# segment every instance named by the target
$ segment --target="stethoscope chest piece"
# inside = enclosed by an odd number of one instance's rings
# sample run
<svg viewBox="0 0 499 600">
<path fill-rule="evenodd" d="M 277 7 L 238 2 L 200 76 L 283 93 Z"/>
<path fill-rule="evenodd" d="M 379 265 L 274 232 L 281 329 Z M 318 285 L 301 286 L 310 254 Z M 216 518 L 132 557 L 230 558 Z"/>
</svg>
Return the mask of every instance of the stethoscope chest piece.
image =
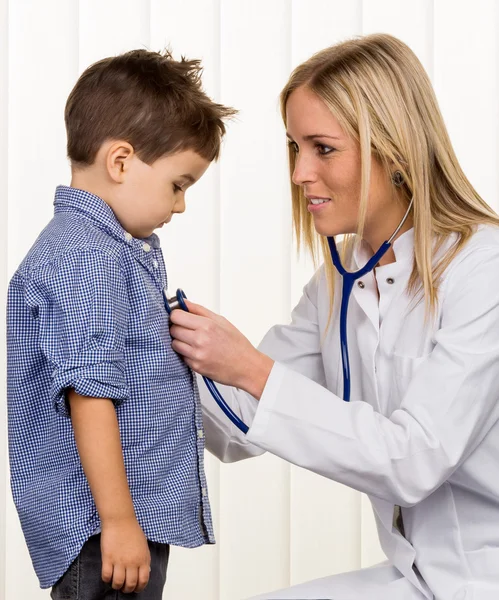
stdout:
<svg viewBox="0 0 499 600">
<path fill-rule="evenodd" d="M 163 297 L 167 313 L 170 314 L 174 309 L 180 308 L 188 313 L 188 310 L 184 300 L 187 296 L 181 288 L 177 289 L 176 295 L 168 298 L 168 292 L 166 288 L 163 291 Z"/>
</svg>

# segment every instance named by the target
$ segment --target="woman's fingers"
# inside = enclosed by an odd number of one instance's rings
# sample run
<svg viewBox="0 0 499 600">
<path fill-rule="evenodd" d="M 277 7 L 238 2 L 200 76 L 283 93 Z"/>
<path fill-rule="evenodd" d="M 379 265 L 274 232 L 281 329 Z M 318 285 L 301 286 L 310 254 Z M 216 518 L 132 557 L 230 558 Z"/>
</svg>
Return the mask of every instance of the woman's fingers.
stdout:
<svg viewBox="0 0 499 600">
<path fill-rule="evenodd" d="M 184 300 L 190 313 L 195 315 L 204 316 L 213 319 L 220 316 L 201 305 L 196 304 L 184 298 Z"/>
<path fill-rule="evenodd" d="M 193 348 L 188 344 L 177 339 L 173 339 L 172 342 L 172 347 L 174 351 L 183 356 L 189 366 L 192 366 L 189 364 L 189 360 L 194 360 L 195 356 L 194 355 L 195 353 Z"/>
<path fill-rule="evenodd" d="M 179 325 L 172 325 L 170 328 L 170 335 L 177 340 L 185 343 L 190 345 L 188 346 L 193 346 L 198 338 L 198 332 L 194 329 L 187 329 Z"/>
<path fill-rule="evenodd" d="M 207 317 L 202 317 L 198 315 L 187 312 L 181 309 L 176 309 L 171 312 L 170 317 L 170 323 L 179 325 L 187 329 L 198 329 L 205 319 Z"/>
<path fill-rule="evenodd" d="M 187 328 L 193 329 L 198 327 L 207 320 L 210 321 L 220 322 L 224 320 L 221 316 L 200 305 L 198 305 L 189 301 L 185 300 L 189 312 L 185 311 L 179 308 L 172 311 L 170 315 L 170 321 L 173 323 L 180 324 Z"/>
</svg>

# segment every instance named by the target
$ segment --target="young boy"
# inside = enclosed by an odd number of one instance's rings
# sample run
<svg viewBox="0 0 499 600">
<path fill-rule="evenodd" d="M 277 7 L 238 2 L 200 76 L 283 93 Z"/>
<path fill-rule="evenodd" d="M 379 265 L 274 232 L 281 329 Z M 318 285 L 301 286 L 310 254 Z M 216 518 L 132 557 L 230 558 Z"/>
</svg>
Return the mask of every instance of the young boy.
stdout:
<svg viewBox="0 0 499 600">
<path fill-rule="evenodd" d="M 8 396 L 9 446 L 13 496 L 41 588 L 52 587 L 52 598 L 118 598 L 135 591 L 142 600 L 160 600 L 165 580 L 170 543 L 190 548 L 214 541 L 203 462 L 204 438 L 199 397 L 191 371 L 172 349 L 167 315 L 162 296 L 166 273 L 158 237 L 152 232 L 185 209 L 184 194 L 218 156 L 225 129 L 223 121 L 235 112 L 210 100 L 201 89 L 199 61 L 174 61 L 170 55 L 138 50 L 92 64 L 82 75 L 68 98 L 65 114 L 72 177 L 71 186 L 56 188 L 54 217 L 40 235 L 10 282 L 8 302 Z"/>
</svg>

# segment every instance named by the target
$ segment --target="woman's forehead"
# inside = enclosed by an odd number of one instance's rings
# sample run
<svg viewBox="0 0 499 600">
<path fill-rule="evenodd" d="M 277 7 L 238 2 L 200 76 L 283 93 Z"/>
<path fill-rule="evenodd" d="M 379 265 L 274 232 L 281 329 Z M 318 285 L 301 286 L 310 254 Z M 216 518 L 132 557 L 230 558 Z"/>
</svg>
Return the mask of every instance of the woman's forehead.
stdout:
<svg viewBox="0 0 499 600">
<path fill-rule="evenodd" d="M 340 139 L 345 137 L 345 133 L 338 120 L 331 111 L 322 99 L 309 89 L 305 87 L 300 87 L 292 92 L 289 97 L 286 106 L 286 110 L 287 132 L 289 136 L 294 138 L 296 136 L 309 139 L 316 137 L 328 136 L 333 138 Z"/>
</svg>

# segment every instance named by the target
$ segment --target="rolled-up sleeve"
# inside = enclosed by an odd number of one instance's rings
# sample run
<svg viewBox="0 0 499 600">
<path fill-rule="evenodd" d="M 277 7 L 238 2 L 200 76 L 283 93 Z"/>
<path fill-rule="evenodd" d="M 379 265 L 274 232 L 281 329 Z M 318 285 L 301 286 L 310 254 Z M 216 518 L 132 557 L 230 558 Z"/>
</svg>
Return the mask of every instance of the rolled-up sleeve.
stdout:
<svg viewBox="0 0 499 600">
<path fill-rule="evenodd" d="M 66 255 L 33 274 L 26 286 L 26 299 L 39 322 L 39 337 L 41 351 L 51 367 L 51 399 L 56 412 L 68 417 L 68 409 L 65 399 L 65 389 L 72 388 L 82 396 L 112 399 L 117 406 L 129 397 L 129 388 L 127 384 L 125 351 L 129 314 L 129 303 L 125 276 L 116 259 L 98 250 L 80 250 Z"/>
</svg>

